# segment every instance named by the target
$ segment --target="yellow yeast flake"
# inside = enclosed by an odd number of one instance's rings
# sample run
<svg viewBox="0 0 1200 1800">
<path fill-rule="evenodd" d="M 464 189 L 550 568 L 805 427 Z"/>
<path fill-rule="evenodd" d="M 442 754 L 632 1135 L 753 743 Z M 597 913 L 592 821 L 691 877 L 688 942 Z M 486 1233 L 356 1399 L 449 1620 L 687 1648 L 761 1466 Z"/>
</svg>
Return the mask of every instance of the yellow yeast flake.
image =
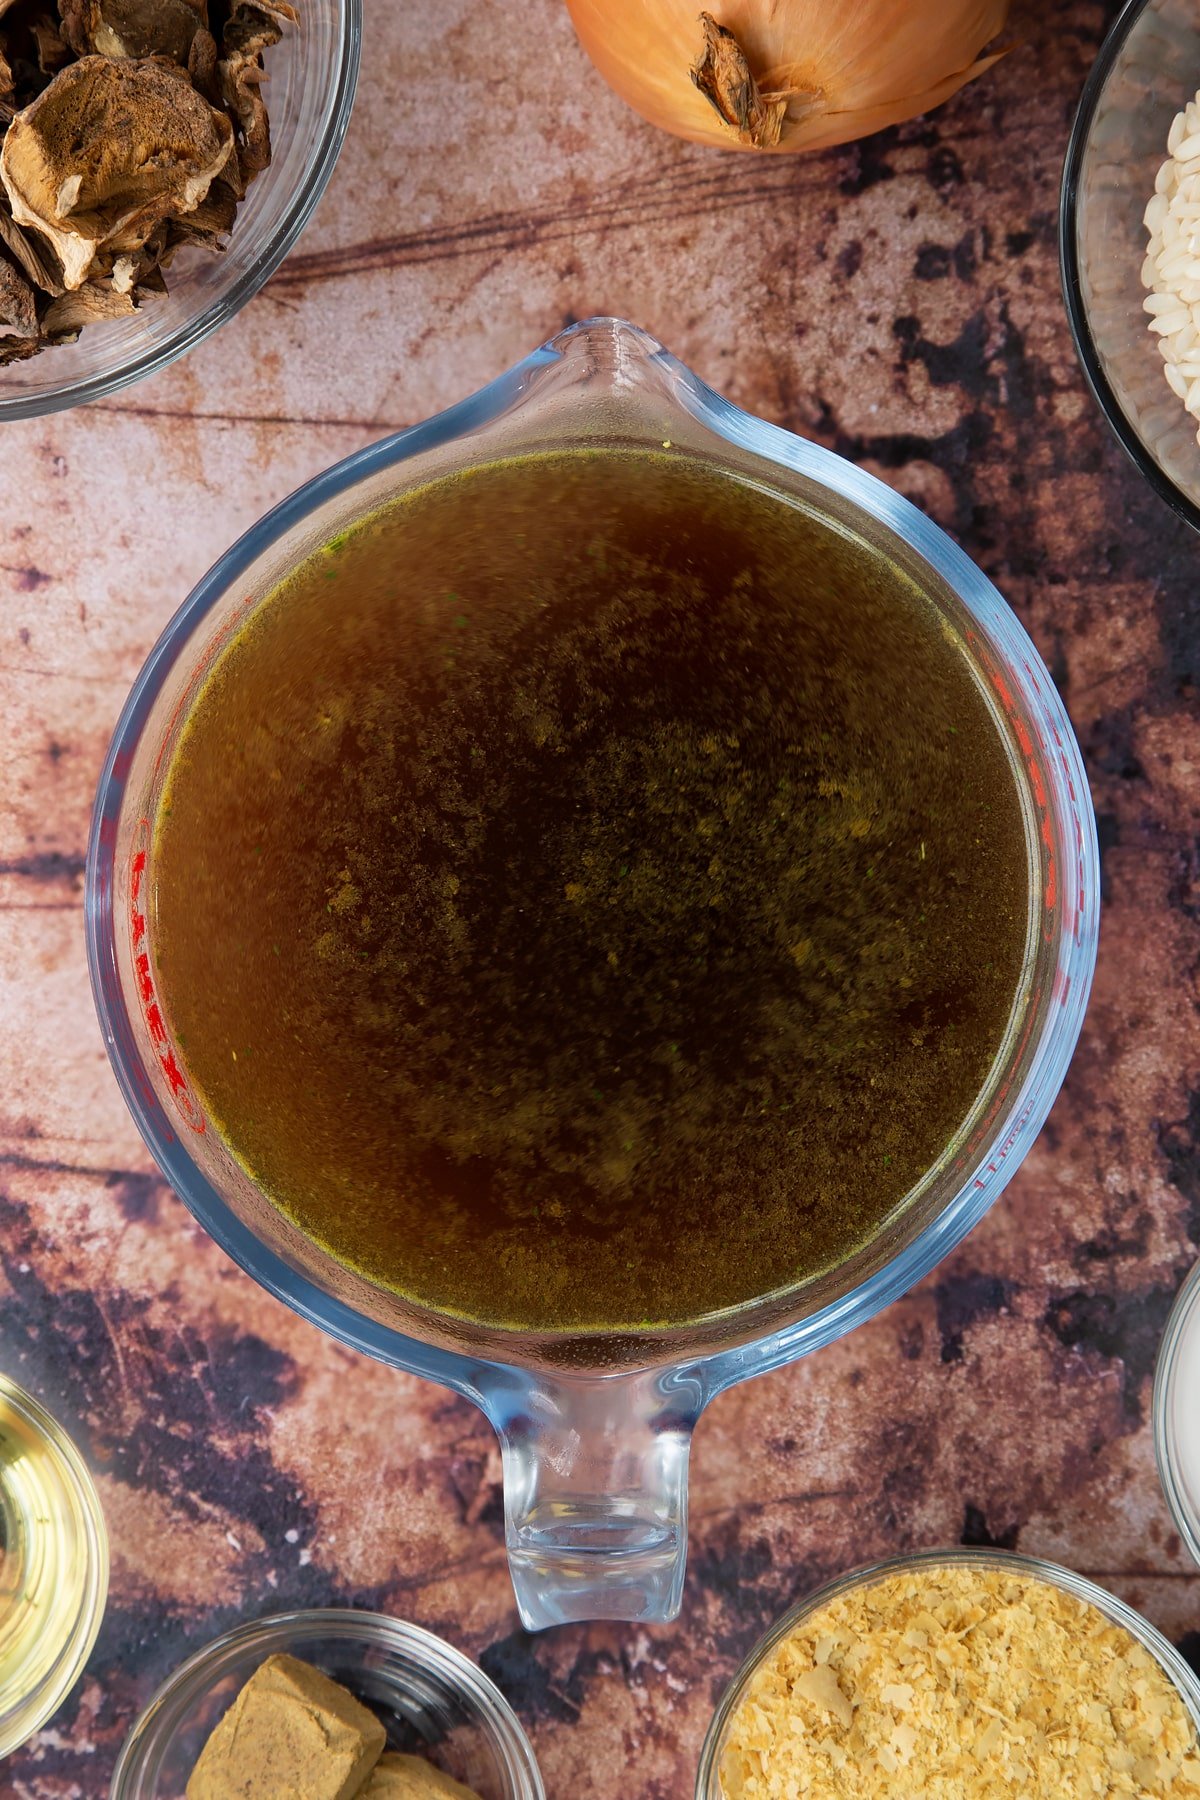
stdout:
<svg viewBox="0 0 1200 1800">
<path fill-rule="evenodd" d="M 1009 1568 L 930 1564 L 890 1575 L 837 1596 L 782 1640 L 753 1675 L 730 1723 L 719 1768 L 723 1800 L 896 1800 L 897 1794 L 920 1794 L 923 1800 L 1124 1800 L 1200 1800 L 1200 1746 L 1190 1713 L 1172 1681 L 1141 1643 L 1091 1605 L 1044 1581 Z"/>
</svg>

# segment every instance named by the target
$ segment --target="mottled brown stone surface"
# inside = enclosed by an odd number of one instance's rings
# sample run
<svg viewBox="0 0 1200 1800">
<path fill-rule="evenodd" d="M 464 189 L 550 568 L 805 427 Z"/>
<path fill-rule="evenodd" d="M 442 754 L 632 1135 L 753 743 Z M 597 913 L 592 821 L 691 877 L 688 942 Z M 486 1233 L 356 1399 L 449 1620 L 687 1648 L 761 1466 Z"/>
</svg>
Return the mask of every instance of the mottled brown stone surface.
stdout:
<svg viewBox="0 0 1200 1800">
<path fill-rule="evenodd" d="M 0 468 L 0 1366 L 37 1391 L 76 1435 L 97 1469 L 114 1545 L 111 1606 L 87 1675 L 51 1726 L 0 1770 L 0 1793 L 30 1800 L 101 1799 L 118 1745 L 140 1705 L 180 1658 L 237 1619 L 296 1603 L 381 1605 L 432 1627 L 484 1661 L 531 1729 L 551 1797 L 686 1800 L 711 1706 L 736 1662 L 773 1615 L 817 1580 L 865 1558 L 912 1546 L 992 1539 L 1057 1558 L 1108 1583 L 1196 1653 L 1200 1580 L 1172 1532 L 1155 1476 L 1147 1408 L 1156 1340 L 1175 1289 L 1200 1247 L 1200 713 L 1200 548 L 1128 468 L 1083 389 L 1061 308 L 1055 258 L 1056 185 L 1072 109 L 1114 4 L 1018 5 L 1025 48 L 930 119 L 813 160 L 726 159 L 667 140 L 630 116 L 590 73 L 557 0 L 530 0 L 516 42 L 499 30 L 507 9 L 485 0 L 412 7 L 369 0 L 364 80 L 344 156 L 312 228 L 269 288 L 194 356 L 104 405 L 5 430 Z M 1089 761 L 1105 856 L 1101 968 L 1080 1051 L 1048 1128 L 997 1211 L 921 1289 L 829 1352 L 723 1397 L 696 1434 L 689 1583 L 682 1620 L 667 1630 L 584 1627 L 530 1639 L 517 1630 L 501 1542 L 497 1454 L 488 1428 L 465 1402 L 355 1357 L 262 1295 L 204 1236 L 155 1174 L 111 1078 L 86 988 L 80 877 L 91 793 L 120 703 L 157 632 L 210 560 L 265 508 L 336 457 L 462 397 L 571 318 L 606 310 L 639 321 L 738 403 L 844 451 L 919 501 L 973 553 L 1019 611 L 1061 684 Z"/>
</svg>

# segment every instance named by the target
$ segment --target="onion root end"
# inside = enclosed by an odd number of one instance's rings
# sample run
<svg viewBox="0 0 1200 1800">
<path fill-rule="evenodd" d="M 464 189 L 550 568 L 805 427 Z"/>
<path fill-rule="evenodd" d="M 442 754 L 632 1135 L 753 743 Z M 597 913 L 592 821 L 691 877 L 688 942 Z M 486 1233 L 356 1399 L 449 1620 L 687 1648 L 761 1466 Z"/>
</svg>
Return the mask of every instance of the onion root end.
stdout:
<svg viewBox="0 0 1200 1800">
<path fill-rule="evenodd" d="M 762 92 L 736 35 L 726 27 L 717 23 L 709 12 L 701 12 L 700 19 L 704 34 L 703 50 L 689 72 L 693 84 L 742 143 L 755 148 L 770 149 L 778 147 L 786 117 L 800 106 L 800 116 L 806 116 L 820 109 L 823 96 L 810 90 L 794 89 L 776 93 Z"/>
</svg>

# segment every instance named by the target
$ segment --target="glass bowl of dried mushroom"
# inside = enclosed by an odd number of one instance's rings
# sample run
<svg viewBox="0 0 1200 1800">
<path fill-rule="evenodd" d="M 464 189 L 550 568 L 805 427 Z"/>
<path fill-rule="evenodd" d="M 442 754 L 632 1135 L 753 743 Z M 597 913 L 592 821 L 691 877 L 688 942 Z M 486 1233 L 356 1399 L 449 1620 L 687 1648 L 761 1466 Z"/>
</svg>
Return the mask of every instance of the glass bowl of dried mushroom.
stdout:
<svg viewBox="0 0 1200 1800">
<path fill-rule="evenodd" d="M 969 1550 L 921 1553 L 860 1569 L 825 1587 L 785 1615 L 751 1653 L 721 1703 L 704 1743 L 696 1789 L 697 1800 L 757 1800 L 802 1793 L 816 1800 L 893 1800 L 897 1794 L 953 1794 L 957 1800 L 992 1800 L 1009 1793 L 1024 1800 L 1064 1800 L 1071 1795 L 1138 1795 L 1143 1800 L 1190 1800 L 1200 1796 L 1200 1682 L 1181 1656 L 1135 1611 L 1092 1583 L 1053 1564 L 1001 1552 Z"/>
<path fill-rule="evenodd" d="M 1196 529 L 1200 529 L 1200 127 L 1200 14 L 1194 0 L 1128 0 L 1101 48 L 1081 96 L 1064 166 L 1060 206 L 1060 253 L 1065 303 L 1080 362 L 1111 429 L 1153 489 Z"/>
<path fill-rule="evenodd" d="M 383 1615 L 344 1609 L 320 1609 L 289 1613 L 241 1625 L 202 1649 L 173 1673 L 149 1703 L 126 1740 L 112 1778 L 109 1800 L 239 1800 L 250 1793 L 296 1794 L 316 1800 L 546 1800 L 533 1751 L 514 1713 L 490 1679 L 459 1651 L 426 1630 Z"/>
<path fill-rule="evenodd" d="M 24 418 L 95 399 L 161 367 L 215 330 L 261 287 L 291 248 L 328 180 L 347 127 L 357 77 L 361 37 L 361 0 L 58 0 L 57 15 L 51 0 L 0 0 L 0 419 Z"/>
</svg>

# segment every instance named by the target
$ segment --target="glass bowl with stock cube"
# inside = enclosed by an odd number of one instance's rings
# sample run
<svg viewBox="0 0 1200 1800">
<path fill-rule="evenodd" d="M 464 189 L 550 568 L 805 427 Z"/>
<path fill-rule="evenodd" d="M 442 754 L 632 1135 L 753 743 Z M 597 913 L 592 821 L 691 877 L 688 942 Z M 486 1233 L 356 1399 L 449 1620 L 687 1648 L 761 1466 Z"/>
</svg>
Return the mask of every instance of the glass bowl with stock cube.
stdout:
<svg viewBox="0 0 1200 1800">
<path fill-rule="evenodd" d="M 546 1800 L 531 1746 L 510 1706 L 487 1676 L 459 1651 L 427 1631 L 384 1615 L 344 1609 L 314 1609 L 244 1623 L 206 1646 L 178 1668 L 155 1694 L 131 1730 L 111 1779 L 110 1800 L 278 1800 L 302 1793 L 306 1800 Z"/>
</svg>

